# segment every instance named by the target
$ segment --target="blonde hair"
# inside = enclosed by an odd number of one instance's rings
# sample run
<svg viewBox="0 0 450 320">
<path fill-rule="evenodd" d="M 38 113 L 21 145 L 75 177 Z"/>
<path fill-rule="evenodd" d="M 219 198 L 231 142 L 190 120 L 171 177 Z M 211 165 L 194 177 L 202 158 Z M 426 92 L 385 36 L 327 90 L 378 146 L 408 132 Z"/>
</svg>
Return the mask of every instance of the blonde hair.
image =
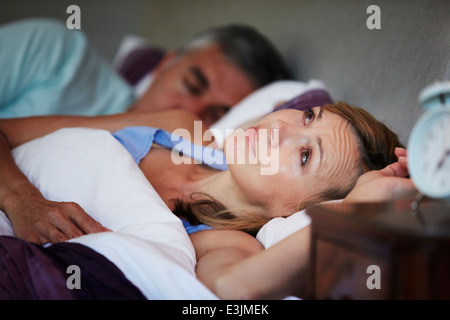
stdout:
<svg viewBox="0 0 450 320">
<path fill-rule="evenodd" d="M 235 210 L 231 210 L 210 195 L 203 193 L 192 193 L 189 200 L 175 199 L 171 200 L 174 206 L 173 213 L 182 218 L 184 218 L 192 225 L 205 224 L 217 229 L 240 230 L 252 234 L 257 232 L 263 225 L 267 223 L 270 219 L 254 212 Z"/>
</svg>

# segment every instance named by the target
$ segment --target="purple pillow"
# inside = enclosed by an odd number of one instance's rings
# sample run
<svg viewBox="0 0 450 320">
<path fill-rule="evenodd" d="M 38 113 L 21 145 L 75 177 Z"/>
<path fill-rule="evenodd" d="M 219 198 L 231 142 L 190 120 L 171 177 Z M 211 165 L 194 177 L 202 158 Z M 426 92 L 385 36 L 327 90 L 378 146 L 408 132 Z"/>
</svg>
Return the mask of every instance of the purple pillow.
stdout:
<svg viewBox="0 0 450 320">
<path fill-rule="evenodd" d="M 164 50 L 156 47 L 150 46 L 145 46 L 143 45 L 133 49 L 130 53 L 129 52 L 123 60 L 117 71 L 127 82 L 133 86 L 137 84 L 141 79 L 155 68 L 161 60 L 165 54 Z"/>
<path fill-rule="evenodd" d="M 330 95 L 326 90 L 322 89 L 314 89 L 305 92 L 281 105 L 275 108 L 273 112 L 286 109 L 294 109 L 304 111 L 314 107 L 321 106 L 333 103 L 333 101 Z"/>
</svg>

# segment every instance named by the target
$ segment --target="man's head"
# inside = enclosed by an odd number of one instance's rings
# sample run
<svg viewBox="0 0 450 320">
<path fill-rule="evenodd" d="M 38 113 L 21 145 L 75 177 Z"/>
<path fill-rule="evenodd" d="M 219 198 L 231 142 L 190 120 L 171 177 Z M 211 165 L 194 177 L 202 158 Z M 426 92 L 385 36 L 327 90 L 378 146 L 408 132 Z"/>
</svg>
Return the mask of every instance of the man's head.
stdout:
<svg viewBox="0 0 450 320">
<path fill-rule="evenodd" d="M 208 125 L 212 124 L 225 114 L 231 107 L 254 90 L 274 81 L 292 78 L 281 56 L 270 42 L 262 35 L 252 28 L 244 25 L 228 25 L 230 26 L 212 28 L 194 36 L 181 46 L 177 51 L 168 53 L 156 68 L 153 83 L 138 103 L 136 109 L 158 111 L 173 109 L 183 109 L 191 111 L 199 116 Z"/>
</svg>

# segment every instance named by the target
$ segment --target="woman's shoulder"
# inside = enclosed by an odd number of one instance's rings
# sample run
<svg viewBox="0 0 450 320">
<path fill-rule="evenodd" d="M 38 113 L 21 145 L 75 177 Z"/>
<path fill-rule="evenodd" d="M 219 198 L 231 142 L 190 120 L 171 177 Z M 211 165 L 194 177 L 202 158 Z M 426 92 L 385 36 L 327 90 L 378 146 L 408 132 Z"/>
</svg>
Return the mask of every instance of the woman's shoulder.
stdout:
<svg viewBox="0 0 450 320">
<path fill-rule="evenodd" d="M 205 230 L 191 234 L 190 237 L 196 251 L 197 259 L 199 259 L 206 253 L 213 250 L 232 247 L 241 249 L 252 253 L 256 253 L 265 249 L 258 240 L 249 234 L 245 232 L 237 230 L 223 230 L 213 229 L 211 230 Z"/>
</svg>

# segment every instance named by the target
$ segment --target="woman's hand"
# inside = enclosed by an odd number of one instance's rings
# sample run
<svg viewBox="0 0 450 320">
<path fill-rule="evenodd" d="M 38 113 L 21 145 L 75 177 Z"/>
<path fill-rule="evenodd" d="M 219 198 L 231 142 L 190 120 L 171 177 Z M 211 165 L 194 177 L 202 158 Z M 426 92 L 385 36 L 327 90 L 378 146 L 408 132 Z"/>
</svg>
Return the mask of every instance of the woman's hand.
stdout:
<svg viewBox="0 0 450 320">
<path fill-rule="evenodd" d="M 419 192 L 414 186 L 411 179 L 407 178 L 408 174 L 407 161 L 407 151 L 402 148 L 396 148 L 395 152 L 398 158 L 398 161 L 380 170 L 375 170 L 367 172 L 360 177 L 352 191 L 348 194 L 344 201 L 349 202 L 377 202 L 393 200 L 408 199 L 412 199 Z"/>
<path fill-rule="evenodd" d="M 11 222 L 15 236 L 24 240 L 39 244 L 43 244 L 48 242 L 53 243 L 65 241 L 86 234 L 106 231 L 110 231 L 104 227 L 88 215 L 78 204 L 71 202 L 57 202 L 45 200 L 38 190 L 28 190 L 20 193 L 11 194 L 9 200 L 8 210 L 5 210 L 8 217 Z"/>
</svg>

